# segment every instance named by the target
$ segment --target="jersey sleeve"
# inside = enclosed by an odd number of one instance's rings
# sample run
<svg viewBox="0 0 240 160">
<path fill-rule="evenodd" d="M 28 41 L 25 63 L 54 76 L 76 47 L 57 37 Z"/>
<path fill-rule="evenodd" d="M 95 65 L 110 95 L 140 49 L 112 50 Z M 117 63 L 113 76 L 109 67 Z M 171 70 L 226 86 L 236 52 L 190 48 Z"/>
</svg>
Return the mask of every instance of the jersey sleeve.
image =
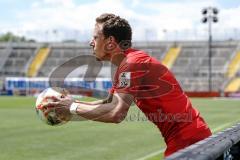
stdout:
<svg viewBox="0 0 240 160">
<path fill-rule="evenodd" d="M 112 89 L 114 92 L 131 94 L 132 95 L 136 98 L 152 98 L 162 96 L 168 93 L 173 89 L 173 85 L 169 82 L 165 80 L 164 76 L 166 77 L 168 71 L 166 68 L 159 64 L 149 63 L 128 63 L 120 67 L 116 73 Z"/>
<path fill-rule="evenodd" d="M 147 71 L 140 68 L 135 64 L 127 63 L 129 64 L 125 64 L 119 68 L 115 75 L 113 86 L 110 90 L 109 92 L 113 93 L 113 92 L 130 94 L 136 97 L 139 92 L 139 89 L 143 87 L 144 83 L 144 73 L 145 75 Z"/>
</svg>

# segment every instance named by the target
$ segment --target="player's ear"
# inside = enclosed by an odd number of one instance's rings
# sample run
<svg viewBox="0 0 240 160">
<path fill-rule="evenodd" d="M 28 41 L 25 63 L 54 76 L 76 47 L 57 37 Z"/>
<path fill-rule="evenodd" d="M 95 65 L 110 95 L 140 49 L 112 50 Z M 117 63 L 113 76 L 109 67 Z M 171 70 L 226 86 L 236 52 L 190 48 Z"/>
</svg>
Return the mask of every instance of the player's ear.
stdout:
<svg viewBox="0 0 240 160">
<path fill-rule="evenodd" d="M 109 36 L 109 43 L 115 43 L 116 41 L 116 40 L 113 36 Z"/>
<path fill-rule="evenodd" d="M 115 39 L 113 36 L 109 36 L 108 39 L 107 46 L 107 50 L 110 51 L 111 51 L 116 48 L 116 44 Z"/>
</svg>

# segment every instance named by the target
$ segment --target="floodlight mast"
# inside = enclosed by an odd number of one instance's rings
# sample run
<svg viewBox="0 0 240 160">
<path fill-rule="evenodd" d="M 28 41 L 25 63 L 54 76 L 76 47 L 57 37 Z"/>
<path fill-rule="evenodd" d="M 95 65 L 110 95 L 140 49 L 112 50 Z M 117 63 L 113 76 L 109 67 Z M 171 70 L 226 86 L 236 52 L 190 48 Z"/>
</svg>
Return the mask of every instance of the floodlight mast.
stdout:
<svg viewBox="0 0 240 160">
<path fill-rule="evenodd" d="M 207 23 L 208 21 L 208 69 L 209 69 L 208 73 L 208 77 L 209 83 L 208 81 L 209 86 L 208 88 L 210 93 L 212 90 L 212 59 L 211 61 L 212 57 L 212 23 L 216 23 L 218 22 L 218 18 L 217 16 L 219 12 L 219 10 L 217 8 L 213 7 L 206 7 L 208 8 L 203 8 L 202 11 L 203 18 L 202 19 L 202 23 Z"/>
</svg>

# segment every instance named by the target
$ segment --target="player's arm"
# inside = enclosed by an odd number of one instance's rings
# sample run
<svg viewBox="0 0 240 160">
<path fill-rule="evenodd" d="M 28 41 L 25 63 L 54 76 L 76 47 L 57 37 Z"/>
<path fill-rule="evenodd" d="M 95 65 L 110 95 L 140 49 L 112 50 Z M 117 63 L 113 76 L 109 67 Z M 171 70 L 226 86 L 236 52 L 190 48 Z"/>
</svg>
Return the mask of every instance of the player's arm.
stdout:
<svg viewBox="0 0 240 160">
<path fill-rule="evenodd" d="M 133 100 L 133 96 L 128 94 L 120 93 L 115 93 L 112 95 L 112 99 L 111 102 L 102 104 L 85 104 L 74 102 L 71 106 L 71 108 L 76 108 L 75 113 L 80 116 L 85 118 L 88 119 L 96 121 L 111 123 L 119 123 L 125 118 Z"/>
<path fill-rule="evenodd" d="M 101 104 L 110 103 L 111 102 L 113 98 L 113 94 L 110 93 L 107 97 L 108 98 L 103 99 L 90 102 L 88 102 L 76 100 L 77 103 L 85 104 L 89 104 L 94 105 Z"/>
</svg>

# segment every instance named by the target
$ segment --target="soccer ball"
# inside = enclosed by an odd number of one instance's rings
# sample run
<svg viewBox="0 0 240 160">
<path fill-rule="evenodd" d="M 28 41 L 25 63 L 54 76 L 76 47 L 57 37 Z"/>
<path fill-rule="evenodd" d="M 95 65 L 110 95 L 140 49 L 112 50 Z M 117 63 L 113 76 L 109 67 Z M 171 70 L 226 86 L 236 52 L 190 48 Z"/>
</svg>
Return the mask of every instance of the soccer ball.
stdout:
<svg viewBox="0 0 240 160">
<path fill-rule="evenodd" d="M 55 99 L 45 98 L 47 97 L 51 97 L 51 96 L 59 98 L 63 98 L 67 96 L 69 96 L 67 90 L 62 88 L 47 88 L 39 94 L 37 98 L 35 107 L 36 111 L 37 114 L 40 119 L 45 123 L 49 125 L 55 126 L 57 125 L 61 125 L 67 122 L 69 122 L 68 121 L 64 119 L 64 120 L 56 116 L 56 113 L 53 111 L 49 112 L 48 115 L 45 115 L 44 113 L 44 109 L 41 105 L 47 102 L 53 102 L 54 100 Z"/>
</svg>

